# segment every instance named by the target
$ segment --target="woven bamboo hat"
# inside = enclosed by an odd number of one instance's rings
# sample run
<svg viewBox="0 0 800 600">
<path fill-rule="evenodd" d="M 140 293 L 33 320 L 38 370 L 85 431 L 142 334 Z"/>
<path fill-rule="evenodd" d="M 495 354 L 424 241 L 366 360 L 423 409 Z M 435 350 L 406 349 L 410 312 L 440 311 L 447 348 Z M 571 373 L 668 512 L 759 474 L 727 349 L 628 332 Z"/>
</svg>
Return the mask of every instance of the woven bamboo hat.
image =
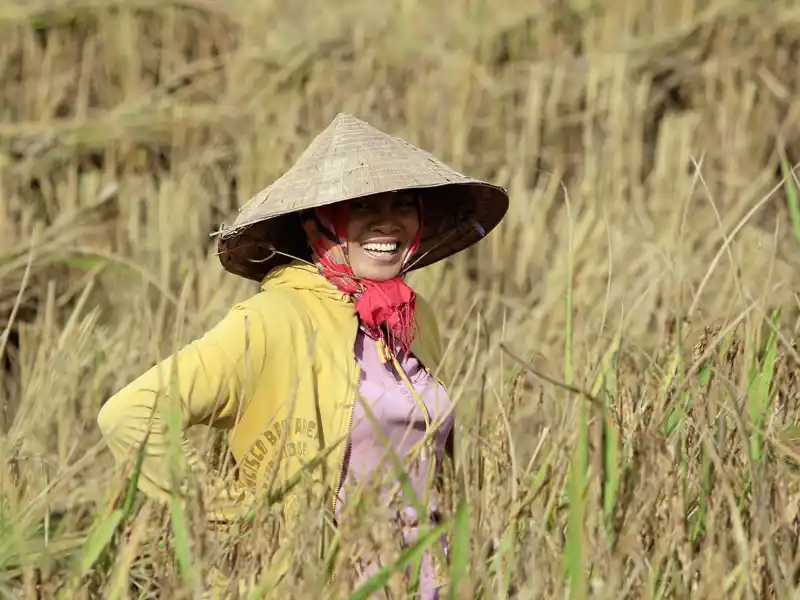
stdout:
<svg viewBox="0 0 800 600">
<path fill-rule="evenodd" d="M 500 222 L 507 212 L 509 201 L 507 193 L 502 187 L 468 177 L 453 170 L 426 152 L 398 138 L 391 136 L 348 114 L 340 113 L 313 141 L 290 170 L 247 202 L 241 209 L 234 223 L 218 231 L 218 253 L 225 270 L 259 282 L 273 268 L 294 258 L 310 260 L 311 256 L 300 221 L 301 211 L 352 199 L 405 190 L 414 190 L 422 198 L 425 218 L 423 236 L 412 270 L 426 266 L 459 252 L 483 238 Z"/>
</svg>

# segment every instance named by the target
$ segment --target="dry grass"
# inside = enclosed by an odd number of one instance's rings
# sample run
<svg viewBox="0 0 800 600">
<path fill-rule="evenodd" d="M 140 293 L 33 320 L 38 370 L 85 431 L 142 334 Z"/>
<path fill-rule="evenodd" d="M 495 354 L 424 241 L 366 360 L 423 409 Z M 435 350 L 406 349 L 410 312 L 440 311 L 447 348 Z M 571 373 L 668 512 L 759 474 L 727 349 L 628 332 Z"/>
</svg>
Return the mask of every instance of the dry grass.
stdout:
<svg viewBox="0 0 800 600">
<path fill-rule="evenodd" d="M 797 351 L 798 303 L 793 291 L 800 249 L 792 197 L 780 164 L 799 160 L 800 8 L 793 2 L 613 0 L 597 1 L 305 2 L 273 1 L 11 0 L 0 5 L 0 337 L 5 369 L 0 375 L 0 592 L 5 597 L 190 597 L 195 570 L 177 570 L 173 554 L 205 569 L 220 552 L 193 509 L 178 521 L 142 502 L 95 558 L 86 554 L 89 529 L 125 490 L 100 442 L 95 417 L 105 398 L 172 349 L 200 334 L 254 287 L 222 273 L 208 235 L 246 199 L 281 173 L 337 111 L 348 111 L 424 147 L 458 168 L 508 186 L 514 202 L 505 224 L 480 246 L 414 277 L 442 314 L 459 411 L 459 462 L 468 518 L 453 530 L 470 566 L 458 597 L 467 598 L 714 598 L 792 597 L 800 579 L 798 543 Z M 293 542 L 295 575 L 279 585 L 277 597 L 348 597 L 347 576 L 325 586 L 326 565 L 315 547 L 318 519 L 308 518 Z M 242 541 L 233 577 L 249 575 L 272 543 L 267 510 L 257 538 Z M 175 544 L 170 532 L 188 526 L 190 544 Z M 163 532 L 167 549 L 153 546 Z"/>
</svg>

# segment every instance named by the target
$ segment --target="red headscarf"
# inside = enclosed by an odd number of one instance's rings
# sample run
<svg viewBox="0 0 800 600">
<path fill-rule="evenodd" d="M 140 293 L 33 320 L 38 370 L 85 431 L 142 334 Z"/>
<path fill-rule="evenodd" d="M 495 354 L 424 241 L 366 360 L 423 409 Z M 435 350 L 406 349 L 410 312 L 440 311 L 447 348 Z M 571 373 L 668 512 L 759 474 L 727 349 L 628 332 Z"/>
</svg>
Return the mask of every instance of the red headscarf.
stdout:
<svg viewBox="0 0 800 600">
<path fill-rule="evenodd" d="M 349 215 L 349 204 L 342 202 L 314 209 L 313 214 L 303 220 L 303 226 L 313 253 L 313 258 L 323 276 L 341 291 L 355 299 L 355 306 L 362 326 L 369 335 L 375 339 L 385 338 L 393 351 L 398 345 L 400 350 L 408 352 L 415 335 L 416 294 L 406 283 L 402 275 L 383 281 L 376 281 L 355 277 L 349 262 L 347 243 L 347 227 Z M 420 227 L 404 258 L 404 268 L 419 248 L 423 223 L 421 202 L 417 202 Z"/>
</svg>

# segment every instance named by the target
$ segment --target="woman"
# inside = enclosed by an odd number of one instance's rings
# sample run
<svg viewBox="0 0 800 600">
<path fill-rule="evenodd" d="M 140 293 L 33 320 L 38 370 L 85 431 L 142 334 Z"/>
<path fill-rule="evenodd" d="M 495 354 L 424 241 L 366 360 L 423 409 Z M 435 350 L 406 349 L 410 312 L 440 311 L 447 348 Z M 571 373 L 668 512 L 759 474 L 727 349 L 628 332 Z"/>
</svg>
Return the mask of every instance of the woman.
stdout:
<svg viewBox="0 0 800 600">
<path fill-rule="evenodd" d="M 426 153 L 351 116 L 341 113 L 312 143 L 287 173 L 244 205 L 234 225 L 220 233 L 218 248 L 222 265 L 232 273 L 263 283 L 261 292 L 234 307 L 216 327 L 118 392 L 103 406 L 97 421 L 118 464 L 134 455 L 150 429 L 138 487 L 148 496 L 168 502 L 171 486 L 165 405 L 180 415 L 180 430 L 203 423 L 227 430 L 230 450 L 237 467 L 237 479 L 231 489 L 212 483 L 215 496 L 208 513 L 211 521 L 231 521 L 268 490 L 277 490 L 317 457 L 313 478 L 329 496 L 335 522 L 341 526 L 346 502 L 393 467 L 385 462 L 387 452 L 404 461 L 418 499 L 429 499 L 428 482 L 438 474 L 445 450 L 452 452 L 453 430 L 452 404 L 438 370 L 443 351 L 437 325 L 429 306 L 404 282 L 404 274 L 452 255 L 479 241 L 501 221 L 509 204 L 504 189 L 460 175 Z M 386 517 L 399 523 L 406 543 L 413 538 L 418 516 L 410 505 L 414 499 L 393 493 L 397 505 Z M 289 492 L 281 506 L 288 529 L 298 520 L 298 497 Z M 422 567 L 421 598 L 437 597 L 428 557 Z M 202 465 L 184 437 L 181 442 L 190 467 L 202 472 Z M 362 579 L 375 570 L 378 560 L 364 555 Z M 392 491 L 381 487 L 384 500 Z"/>
</svg>

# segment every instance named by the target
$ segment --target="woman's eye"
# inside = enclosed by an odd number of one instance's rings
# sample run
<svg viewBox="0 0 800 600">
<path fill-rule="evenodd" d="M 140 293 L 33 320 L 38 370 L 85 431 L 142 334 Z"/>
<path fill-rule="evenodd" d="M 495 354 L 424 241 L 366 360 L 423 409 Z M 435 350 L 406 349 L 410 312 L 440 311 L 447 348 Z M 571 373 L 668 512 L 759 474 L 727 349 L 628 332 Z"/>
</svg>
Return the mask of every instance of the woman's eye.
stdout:
<svg viewBox="0 0 800 600">
<path fill-rule="evenodd" d="M 399 208 L 408 209 L 406 208 L 416 207 L 416 203 L 414 198 L 410 197 L 405 197 L 397 201 L 397 205 Z"/>
</svg>

